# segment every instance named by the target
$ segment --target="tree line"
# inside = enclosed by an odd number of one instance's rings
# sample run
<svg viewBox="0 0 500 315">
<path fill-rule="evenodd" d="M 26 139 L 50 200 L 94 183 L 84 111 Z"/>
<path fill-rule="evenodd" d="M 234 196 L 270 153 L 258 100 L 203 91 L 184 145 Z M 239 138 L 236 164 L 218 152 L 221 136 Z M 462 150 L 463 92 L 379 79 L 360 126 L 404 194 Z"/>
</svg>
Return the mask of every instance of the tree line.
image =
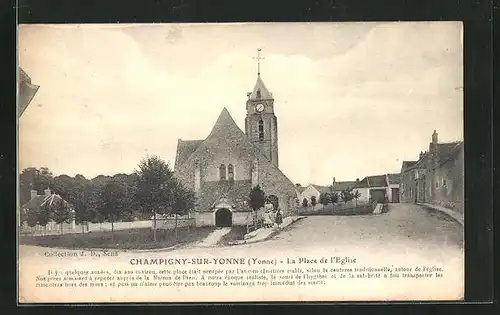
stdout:
<svg viewBox="0 0 500 315">
<path fill-rule="evenodd" d="M 325 206 L 331 203 L 333 205 L 341 201 L 345 203 L 355 199 L 357 207 L 357 200 L 361 197 L 361 193 L 357 190 L 352 190 L 346 189 L 339 193 L 332 190 L 332 192 L 320 193 L 319 198 L 319 203 L 323 204 Z M 311 196 L 311 200 L 310 203 L 314 208 L 318 202 L 318 200 L 316 200 L 316 196 Z M 307 197 L 302 200 L 302 206 L 306 208 L 309 204 Z"/>
<path fill-rule="evenodd" d="M 174 175 L 170 165 L 156 155 L 141 160 L 136 170 L 131 174 L 119 174 L 112 176 L 100 175 L 92 179 L 86 179 L 82 174 L 71 177 L 65 174 L 54 177 L 48 168 L 27 168 L 20 174 L 20 192 L 21 204 L 25 204 L 30 200 L 31 190 L 36 190 L 40 195 L 48 188 L 67 202 L 47 203 L 40 207 L 33 208 L 26 212 L 21 212 L 21 220 L 32 226 L 38 224 L 44 226 L 52 219 L 57 223 L 68 222 L 74 218 L 76 224 L 110 222 L 114 231 L 114 222 L 125 221 L 132 221 L 137 218 L 142 219 L 153 219 L 154 240 L 156 240 L 157 215 L 175 216 L 187 214 L 195 205 L 195 192 L 184 186 Z"/>
</svg>

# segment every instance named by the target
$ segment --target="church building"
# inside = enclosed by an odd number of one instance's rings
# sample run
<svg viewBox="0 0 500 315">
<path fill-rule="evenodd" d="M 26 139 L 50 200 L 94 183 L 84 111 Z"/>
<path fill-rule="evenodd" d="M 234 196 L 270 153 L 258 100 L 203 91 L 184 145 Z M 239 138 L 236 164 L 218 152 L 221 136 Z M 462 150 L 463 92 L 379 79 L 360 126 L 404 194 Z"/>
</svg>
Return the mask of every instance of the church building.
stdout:
<svg viewBox="0 0 500 315">
<path fill-rule="evenodd" d="M 176 158 L 174 168 L 175 176 L 181 180 L 185 185 L 195 191 L 197 199 L 194 214 L 197 226 L 221 226 L 244 225 L 253 221 L 252 210 L 248 203 L 249 194 L 253 187 L 260 185 L 266 196 L 278 200 L 279 208 L 284 217 L 294 213 L 297 209 L 298 193 L 295 186 L 279 168 L 278 131 L 277 119 L 274 109 L 274 98 L 264 84 L 259 69 L 256 83 L 253 91 L 247 94 L 245 128 L 245 133 L 239 128 L 226 108 L 222 110 L 213 128 L 207 138 L 203 140 L 178 140 Z"/>
</svg>

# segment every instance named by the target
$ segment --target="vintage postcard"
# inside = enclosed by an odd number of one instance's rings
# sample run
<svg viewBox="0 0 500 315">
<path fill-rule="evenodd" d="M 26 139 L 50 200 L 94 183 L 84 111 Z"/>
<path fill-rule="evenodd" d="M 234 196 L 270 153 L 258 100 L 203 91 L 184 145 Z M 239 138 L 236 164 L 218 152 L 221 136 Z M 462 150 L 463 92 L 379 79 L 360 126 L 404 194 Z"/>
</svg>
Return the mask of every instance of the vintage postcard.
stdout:
<svg viewBox="0 0 500 315">
<path fill-rule="evenodd" d="M 19 25 L 19 105 L 18 303 L 127 302 L 238 302 L 463 300 L 464 294 L 464 224 L 463 57 L 462 22 L 356 22 L 348 23 L 300 23 Z"/>
</svg>

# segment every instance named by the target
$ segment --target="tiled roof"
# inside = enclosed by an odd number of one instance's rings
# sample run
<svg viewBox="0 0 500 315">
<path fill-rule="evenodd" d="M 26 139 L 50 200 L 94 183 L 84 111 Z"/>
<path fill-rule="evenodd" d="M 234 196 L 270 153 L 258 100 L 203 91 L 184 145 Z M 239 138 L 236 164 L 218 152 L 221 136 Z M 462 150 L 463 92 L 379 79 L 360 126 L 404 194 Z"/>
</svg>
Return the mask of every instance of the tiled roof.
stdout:
<svg viewBox="0 0 500 315">
<path fill-rule="evenodd" d="M 380 187 L 385 187 L 387 186 L 386 177 L 385 175 L 378 175 L 376 176 L 368 176 L 361 180 L 359 184 L 355 186 L 357 187 L 355 188 L 361 188 Z"/>
<path fill-rule="evenodd" d="M 445 161 L 451 158 L 451 157 L 459 151 L 457 150 L 462 144 L 463 146 L 463 141 L 460 142 L 444 143 L 437 144 L 437 151 L 439 160 L 444 162 Z"/>
<path fill-rule="evenodd" d="M 355 187 L 356 186 L 356 182 L 354 181 L 345 181 L 343 182 L 334 182 L 333 185 L 333 190 L 336 191 L 340 191 L 349 190 Z"/>
<path fill-rule="evenodd" d="M 400 184 L 400 177 L 401 177 L 399 173 L 393 173 L 391 174 L 387 174 L 387 179 L 388 177 L 389 184 Z"/>
<path fill-rule="evenodd" d="M 204 140 L 183 140 L 179 139 L 178 141 L 176 158 L 175 161 L 174 170 L 181 166 L 188 158 L 198 147 L 203 141 Z"/>
<path fill-rule="evenodd" d="M 47 196 L 42 195 L 38 195 L 23 205 L 23 208 L 28 209 L 34 209 L 38 207 L 39 207 L 46 197 Z"/>
<path fill-rule="evenodd" d="M 200 188 L 201 194 L 196 203 L 196 207 L 197 211 L 204 212 L 212 211 L 211 207 L 222 197 L 226 197 L 229 203 L 233 204 L 238 211 L 251 211 L 250 207 L 246 204 L 251 190 L 251 180 L 236 180 L 234 181 L 217 181 L 203 182 Z"/>
<path fill-rule="evenodd" d="M 44 205 L 47 204 L 51 206 L 56 203 L 63 201 L 65 203 L 69 206 L 71 206 L 70 204 L 57 194 L 52 194 L 47 196 L 45 195 L 38 195 L 23 205 L 23 208 L 28 209 L 34 209 Z"/>
<path fill-rule="evenodd" d="M 266 87 L 259 74 L 255 86 L 249 97 L 252 100 L 256 100 L 263 99 L 261 100 L 272 99 L 272 95 Z M 259 92 L 260 90 L 260 94 L 259 96 Z"/>
</svg>

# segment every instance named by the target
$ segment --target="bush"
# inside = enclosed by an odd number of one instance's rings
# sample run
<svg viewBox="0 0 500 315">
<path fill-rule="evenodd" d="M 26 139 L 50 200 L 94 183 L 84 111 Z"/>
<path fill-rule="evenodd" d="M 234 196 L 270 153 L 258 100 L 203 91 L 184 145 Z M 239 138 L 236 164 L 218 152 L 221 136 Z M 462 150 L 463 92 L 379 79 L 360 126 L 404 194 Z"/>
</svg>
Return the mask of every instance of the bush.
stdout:
<svg viewBox="0 0 500 315">
<path fill-rule="evenodd" d="M 302 202 L 302 206 L 305 207 L 309 206 L 308 205 L 308 201 L 305 197 Z"/>
</svg>

